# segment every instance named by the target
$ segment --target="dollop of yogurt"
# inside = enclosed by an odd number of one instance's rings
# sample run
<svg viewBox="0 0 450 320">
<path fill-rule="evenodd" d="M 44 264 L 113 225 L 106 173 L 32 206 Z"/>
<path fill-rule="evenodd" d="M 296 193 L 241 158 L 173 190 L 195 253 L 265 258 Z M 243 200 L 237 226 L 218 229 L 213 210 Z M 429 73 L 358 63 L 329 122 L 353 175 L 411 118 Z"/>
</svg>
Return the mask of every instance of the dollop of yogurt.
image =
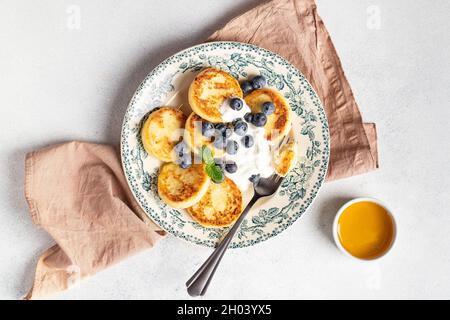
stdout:
<svg viewBox="0 0 450 320">
<path fill-rule="evenodd" d="M 247 190 L 253 185 L 249 179 L 252 175 L 259 175 L 264 178 L 268 177 L 274 173 L 274 169 L 272 162 L 271 144 L 264 136 L 265 132 L 264 127 L 257 127 L 252 124 L 247 122 L 248 127 L 246 135 L 252 135 L 254 142 L 253 146 L 246 148 L 242 142 L 244 137 L 237 134 L 233 131 L 232 135 L 227 140 L 235 140 L 239 145 L 237 152 L 232 155 L 227 153 L 223 156 L 224 161 L 234 161 L 237 166 L 237 171 L 231 174 L 225 170 L 225 175 L 234 181 L 243 192 Z M 231 122 L 236 119 L 243 119 L 245 115 L 252 111 L 243 99 L 243 107 L 239 110 L 233 110 L 229 104 L 229 100 L 225 100 L 221 107 L 219 108 L 224 122 Z"/>
<path fill-rule="evenodd" d="M 239 99 L 243 102 L 243 106 L 240 111 L 235 110 L 230 107 L 230 99 L 225 99 L 221 106 L 219 108 L 220 114 L 221 112 L 223 122 L 229 123 L 236 119 L 241 118 L 247 113 L 251 113 L 251 110 L 248 105 L 247 105 L 243 99 Z"/>
</svg>

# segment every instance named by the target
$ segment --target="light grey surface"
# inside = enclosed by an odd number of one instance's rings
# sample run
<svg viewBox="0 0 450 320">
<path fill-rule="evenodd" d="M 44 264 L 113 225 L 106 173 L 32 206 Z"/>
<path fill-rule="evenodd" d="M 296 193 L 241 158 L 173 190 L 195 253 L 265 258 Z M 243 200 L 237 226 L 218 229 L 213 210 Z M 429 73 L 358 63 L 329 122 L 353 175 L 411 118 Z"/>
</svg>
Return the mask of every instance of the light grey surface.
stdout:
<svg viewBox="0 0 450 320">
<path fill-rule="evenodd" d="M 376 172 L 326 184 L 308 213 L 282 234 L 252 248 L 229 250 L 209 290 L 207 298 L 215 299 L 230 298 L 450 298 L 450 149 L 448 141 L 450 112 L 450 38 L 449 1 L 371 0 L 318 0 L 319 11 L 331 34 L 365 120 L 377 122 L 381 168 Z M 140 82 L 153 67 L 170 54 L 199 42 L 235 15 L 250 8 L 259 1 L 192 0 L 188 1 L 87 1 L 33 1 L 1 0 L 0 8 L 0 298 L 19 299 L 31 285 L 35 263 L 40 253 L 53 243 L 49 236 L 31 224 L 23 194 L 23 160 L 26 152 L 57 142 L 75 139 L 118 144 L 122 117 L 129 99 Z M 169 236 L 151 250 L 138 255 L 83 282 L 77 287 L 56 297 L 64 299 L 109 299 L 188 298 L 183 284 L 209 254 L 210 250 L 188 244 Z M 392 252 L 379 262 L 359 263 L 341 254 L 332 242 L 331 227 L 334 214 L 343 201 L 357 196 L 369 196 L 381 199 L 393 209 L 398 223 L 398 239 Z M 72 4 L 81 10 L 80 30 L 74 28 Z"/>
</svg>

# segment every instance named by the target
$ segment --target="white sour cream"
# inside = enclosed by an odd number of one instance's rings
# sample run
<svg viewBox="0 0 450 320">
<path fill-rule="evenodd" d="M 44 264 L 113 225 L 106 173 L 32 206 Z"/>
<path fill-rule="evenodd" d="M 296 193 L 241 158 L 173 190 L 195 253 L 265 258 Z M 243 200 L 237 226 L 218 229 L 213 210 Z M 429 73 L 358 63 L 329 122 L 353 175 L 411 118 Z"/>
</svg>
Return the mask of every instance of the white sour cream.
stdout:
<svg viewBox="0 0 450 320">
<path fill-rule="evenodd" d="M 251 112 L 250 108 L 249 107 L 245 102 L 245 101 L 241 99 L 242 103 L 243 101 L 243 106 L 241 110 L 237 111 L 231 108 L 229 104 L 230 103 L 230 99 L 226 99 L 219 108 L 219 110 L 222 116 L 222 121 L 228 123 L 238 118 L 243 118 L 245 114 Z"/>
<path fill-rule="evenodd" d="M 263 127 L 257 127 L 252 124 L 248 123 L 248 129 L 245 135 L 251 135 L 254 140 L 254 145 L 247 149 L 242 142 L 243 136 L 239 136 L 233 130 L 233 134 L 227 139 L 236 141 L 238 143 L 239 147 L 236 154 L 232 155 L 226 153 L 223 157 L 225 161 L 234 161 L 237 166 L 237 170 L 235 173 L 231 174 L 225 170 L 225 175 L 234 181 L 239 188 L 244 192 L 250 188 L 253 184 L 248 179 L 253 175 L 259 174 L 263 178 L 268 177 L 274 173 L 274 168 L 272 165 L 272 156 L 270 143 L 265 139 L 264 134 L 265 132 Z M 236 119 L 241 118 L 243 119 L 245 114 L 251 111 L 248 105 L 242 100 L 243 104 L 243 108 L 238 111 L 232 109 L 229 105 L 229 100 L 226 100 L 220 108 L 220 110 L 224 122 L 231 122 Z"/>
</svg>

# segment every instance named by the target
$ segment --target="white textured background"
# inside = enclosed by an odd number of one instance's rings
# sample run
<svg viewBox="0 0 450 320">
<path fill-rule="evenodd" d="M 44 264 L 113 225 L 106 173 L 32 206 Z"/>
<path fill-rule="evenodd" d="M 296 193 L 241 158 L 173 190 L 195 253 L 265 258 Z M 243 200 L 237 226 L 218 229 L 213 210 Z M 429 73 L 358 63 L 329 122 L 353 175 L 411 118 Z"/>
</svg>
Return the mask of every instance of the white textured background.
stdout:
<svg viewBox="0 0 450 320">
<path fill-rule="evenodd" d="M 365 120 L 377 122 L 381 169 L 369 174 L 326 184 L 307 214 L 279 236 L 252 248 L 229 251 L 209 289 L 208 298 L 450 298 L 450 147 L 448 143 L 450 111 L 450 0 L 406 0 L 318 0 L 319 11 L 331 34 Z M 118 143 L 122 118 L 129 99 L 140 82 L 153 67 L 170 54 L 201 41 L 232 17 L 254 6 L 260 1 L 222 1 L 216 0 L 164 1 L 43 0 L 39 1 L 0 0 L 0 298 L 19 299 L 31 285 L 35 263 L 40 252 L 52 244 L 50 236 L 32 225 L 23 194 L 23 165 L 25 152 L 53 143 L 74 139 L 113 143 Z M 211 251 L 188 244 L 169 236 L 154 248 L 99 274 L 56 298 L 71 299 L 187 298 L 184 283 Z M 383 200 L 394 210 L 398 221 L 399 235 L 393 251 L 381 261 L 361 264 L 346 257 L 333 245 L 330 229 L 334 214 L 343 201 L 357 196 L 371 196 Z M 67 28 L 68 8 L 72 3 L 81 9 L 80 31 Z M 380 10 L 380 29 L 373 20 L 375 10 Z"/>
</svg>

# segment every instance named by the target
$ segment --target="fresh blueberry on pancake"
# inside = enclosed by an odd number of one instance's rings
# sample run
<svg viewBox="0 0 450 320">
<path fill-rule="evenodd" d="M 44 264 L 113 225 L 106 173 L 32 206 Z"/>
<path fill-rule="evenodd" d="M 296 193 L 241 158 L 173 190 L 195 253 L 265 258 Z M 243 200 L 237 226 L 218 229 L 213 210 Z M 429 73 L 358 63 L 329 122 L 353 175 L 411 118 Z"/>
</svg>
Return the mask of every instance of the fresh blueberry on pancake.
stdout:
<svg viewBox="0 0 450 320">
<path fill-rule="evenodd" d="M 217 135 L 214 140 L 214 147 L 218 149 L 223 149 L 225 147 L 226 143 L 226 139 L 225 137 L 221 135 Z"/>
<path fill-rule="evenodd" d="M 232 155 L 236 154 L 239 148 L 239 146 L 237 142 L 233 140 L 229 140 L 227 143 L 226 150 L 227 153 L 231 155 Z"/>
<path fill-rule="evenodd" d="M 234 126 L 239 122 L 243 121 L 243 119 L 241 118 L 237 118 L 232 121 L 232 125 Z"/>
<path fill-rule="evenodd" d="M 186 169 L 190 167 L 192 164 L 192 157 L 191 153 L 184 153 L 186 154 L 181 154 L 179 158 L 176 161 L 176 162 L 182 169 Z"/>
<path fill-rule="evenodd" d="M 232 135 L 233 131 L 231 128 L 227 127 L 223 132 L 222 134 L 225 138 L 229 138 Z"/>
<path fill-rule="evenodd" d="M 267 118 L 265 114 L 263 113 L 256 113 L 255 115 L 254 113 L 252 120 L 252 124 L 256 126 L 257 127 L 261 127 L 265 126 L 267 122 Z"/>
<path fill-rule="evenodd" d="M 252 82 L 252 87 L 254 90 L 259 89 L 260 89 L 266 86 L 267 82 L 264 76 L 258 75 L 253 78 L 251 84 Z"/>
<path fill-rule="evenodd" d="M 240 121 L 234 125 L 234 131 L 237 135 L 242 136 L 244 136 L 248 129 L 248 124 L 246 122 Z"/>
<path fill-rule="evenodd" d="M 244 94 L 246 94 L 250 93 L 253 89 L 252 83 L 249 81 L 243 81 L 241 84 L 241 88 Z"/>
<path fill-rule="evenodd" d="M 175 150 L 177 154 L 183 154 L 187 152 L 188 151 L 188 147 L 186 143 L 183 141 L 179 142 L 179 143 L 175 145 Z"/>
<path fill-rule="evenodd" d="M 230 106 L 233 110 L 238 111 L 242 109 L 243 105 L 243 103 L 241 99 L 237 98 L 232 98 L 230 101 Z"/>
<path fill-rule="evenodd" d="M 245 147 L 248 148 L 252 147 L 254 143 L 254 140 L 252 136 L 251 135 L 247 135 L 242 138 L 242 141 Z"/>
<path fill-rule="evenodd" d="M 233 161 L 228 161 L 225 165 L 225 170 L 229 173 L 234 173 L 236 172 L 238 168 L 236 163 Z"/>
<path fill-rule="evenodd" d="M 253 118 L 253 114 L 251 113 L 247 113 L 246 115 L 245 113 L 244 119 L 246 122 L 251 123 Z"/>
<path fill-rule="evenodd" d="M 219 123 L 215 125 L 215 129 L 219 131 L 221 133 L 223 133 L 226 129 L 227 128 L 225 124 L 223 123 Z"/>
<path fill-rule="evenodd" d="M 274 113 L 275 109 L 275 107 L 273 103 L 269 101 L 262 103 L 261 111 L 266 115 L 270 115 Z"/>
<path fill-rule="evenodd" d="M 205 121 L 203 121 L 202 124 L 202 132 L 203 136 L 208 137 L 212 137 L 214 134 L 214 125 L 212 123 Z"/>
</svg>

